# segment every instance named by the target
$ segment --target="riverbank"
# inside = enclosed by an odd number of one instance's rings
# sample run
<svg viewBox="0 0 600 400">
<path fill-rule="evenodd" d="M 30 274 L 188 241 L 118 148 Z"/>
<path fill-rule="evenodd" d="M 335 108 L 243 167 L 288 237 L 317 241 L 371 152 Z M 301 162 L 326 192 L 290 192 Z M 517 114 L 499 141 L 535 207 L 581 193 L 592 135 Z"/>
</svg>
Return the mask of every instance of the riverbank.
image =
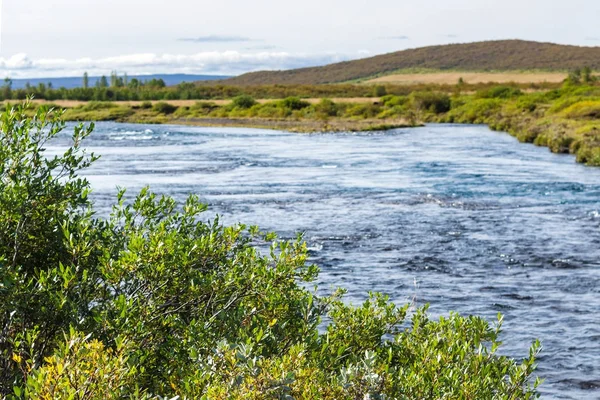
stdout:
<svg viewBox="0 0 600 400">
<path fill-rule="evenodd" d="M 487 124 L 492 130 L 505 131 L 516 137 L 519 141 L 548 147 L 552 152 L 574 154 L 578 162 L 593 166 L 600 166 L 600 87 L 593 85 L 567 84 L 560 89 L 528 93 L 512 86 L 499 86 L 473 93 L 463 92 L 459 85 L 453 94 L 437 91 L 413 92 L 405 96 L 386 95 L 380 98 L 360 99 L 301 99 L 293 96 L 282 100 L 257 100 L 245 95 L 222 101 L 125 102 L 49 103 L 42 102 L 34 103 L 38 107 L 42 105 L 66 108 L 64 116 L 67 121 L 111 121 L 136 123 L 267 128 L 297 132 L 367 131 L 419 126 L 428 122 L 475 124 Z"/>
<path fill-rule="evenodd" d="M 182 118 L 169 121 L 168 123 L 179 125 L 187 125 L 203 127 L 211 126 L 255 128 L 281 130 L 292 132 L 305 133 L 340 132 L 353 132 L 380 131 L 392 129 L 422 126 L 424 124 L 410 124 L 406 121 L 401 119 L 387 120 L 382 122 L 381 120 L 354 120 L 338 119 L 329 121 L 272 119 L 250 118 Z"/>
<path fill-rule="evenodd" d="M 184 106 L 179 102 L 94 102 L 69 104 L 65 102 L 57 103 L 36 102 L 35 106 L 57 107 L 65 109 L 64 117 L 66 121 L 111 121 L 131 123 L 162 124 L 173 124 L 199 126 L 216 126 L 262 128 L 306 133 L 323 132 L 366 131 L 385 130 L 397 128 L 422 126 L 422 122 L 399 115 L 382 118 L 367 110 L 376 110 L 379 106 L 378 99 L 352 99 L 348 102 L 337 102 L 327 99 L 304 99 L 290 98 L 279 101 L 257 101 L 251 98 L 237 98 L 224 102 L 186 102 Z"/>
<path fill-rule="evenodd" d="M 517 90 L 499 90 L 467 96 L 457 96 L 452 99 L 452 105 L 447 112 L 436 115 L 428 115 L 424 118 L 429 121 L 451 123 L 486 124 L 493 130 L 507 132 L 522 142 L 547 147 L 552 153 L 571 154 L 576 155 L 576 161 L 591 166 L 600 166 L 600 88 L 593 86 L 567 86 L 562 89 L 536 93 L 524 94 Z"/>
</svg>

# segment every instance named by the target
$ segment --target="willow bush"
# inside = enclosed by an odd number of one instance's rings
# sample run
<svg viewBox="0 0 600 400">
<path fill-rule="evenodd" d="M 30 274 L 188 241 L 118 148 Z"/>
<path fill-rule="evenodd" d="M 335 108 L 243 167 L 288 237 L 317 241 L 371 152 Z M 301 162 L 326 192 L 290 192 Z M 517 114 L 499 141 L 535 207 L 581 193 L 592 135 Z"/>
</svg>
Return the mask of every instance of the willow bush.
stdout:
<svg viewBox="0 0 600 400">
<path fill-rule="evenodd" d="M 307 248 L 301 237 L 288 241 L 245 225 L 222 226 L 217 219 L 205 223 L 206 206 L 191 195 L 184 204 L 144 189 L 131 200 L 120 190 L 109 218 L 97 218 L 89 195 L 90 183 L 79 174 L 98 157 L 85 152 L 81 142 L 93 131 L 93 125 L 75 127 L 71 146 L 60 156 L 47 156 L 45 148 L 65 127 L 58 110 L 40 108 L 32 118 L 24 105 L 4 112 L 0 120 L 0 396 L 10 399 L 200 398 L 205 399 L 253 398 L 310 399 L 535 399 L 538 381 L 532 379 L 539 343 L 534 344 L 529 355 L 520 362 L 497 354 L 501 321 L 491 324 L 481 318 L 453 314 L 439 320 L 428 319 L 426 307 L 410 311 L 407 305 L 398 307 L 381 294 L 373 294 L 358 308 L 344 303 L 341 290 L 327 298 L 305 288 L 318 277 L 318 267 L 307 264 Z M 262 255 L 256 247 L 271 249 Z"/>
</svg>

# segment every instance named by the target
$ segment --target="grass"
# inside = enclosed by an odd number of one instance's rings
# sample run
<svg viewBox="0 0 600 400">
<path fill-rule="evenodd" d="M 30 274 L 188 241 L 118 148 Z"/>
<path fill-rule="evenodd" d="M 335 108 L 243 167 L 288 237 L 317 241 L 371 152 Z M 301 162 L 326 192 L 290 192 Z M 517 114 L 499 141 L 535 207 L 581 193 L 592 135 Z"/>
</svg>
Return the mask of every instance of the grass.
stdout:
<svg viewBox="0 0 600 400">
<path fill-rule="evenodd" d="M 584 100 L 573 104 L 562 111 L 561 114 L 564 117 L 570 119 L 585 119 L 596 120 L 600 119 L 600 101 L 596 100 Z"/>
<path fill-rule="evenodd" d="M 381 76 L 371 79 L 366 80 L 362 83 L 369 84 L 378 84 L 385 83 L 414 85 L 412 84 L 455 84 L 461 79 L 468 84 L 476 84 L 493 82 L 496 83 L 517 83 L 521 84 L 550 82 L 551 83 L 559 83 L 565 80 L 568 74 L 561 72 L 527 72 L 519 71 L 497 72 L 468 72 L 454 71 L 450 72 L 434 71 L 428 71 L 420 72 L 403 72 Z"/>
<path fill-rule="evenodd" d="M 73 121 L 115 121 L 124 122 L 135 113 L 134 109 L 128 106 L 111 103 L 89 102 L 89 103 L 73 108 L 67 109 L 65 113 L 65 119 Z"/>
</svg>

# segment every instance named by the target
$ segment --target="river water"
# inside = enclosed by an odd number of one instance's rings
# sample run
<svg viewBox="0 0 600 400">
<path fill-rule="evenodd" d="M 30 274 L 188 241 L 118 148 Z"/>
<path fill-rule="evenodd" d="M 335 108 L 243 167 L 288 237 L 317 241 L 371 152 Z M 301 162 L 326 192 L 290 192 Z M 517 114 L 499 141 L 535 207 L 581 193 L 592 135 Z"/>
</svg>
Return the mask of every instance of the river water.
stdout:
<svg viewBox="0 0 600 400">
<path fill-rule="evenodd" d="M 431 316 L 445 315 L 451 310 L 494 319 L 499 311 L 505 315 L 502 353 L 517 357 L 526 356 L 530 343 L 538 337 L 544 346 L 537 373 L 546 379 L 542 387 L 543 398 L 600 399 L 600 169 L 578 166 L 571 156 L 551 154 L 547 149 L 519 143 L 507 134 L 492 132 L 484 126 L 439 125 L 372 133 L 298 134 L 264 130 L 99 123 L 85 146 L 103 156 L 87 173 L 94 189 L 94 199 L 101 212 L 107 213 L 114 201 L 117 185 L 129 188 L 131 194 L 147 184 L 156 192 L 183 200 L 190 193 L 198 194 L 210 207 L 206 220 L 220 213 L 223 223 L 255 224 L 289 238 L 302 231 L 310 246 L 312 260 L 322 268 L 318 284 L 325 293 L 338 286 L 348 288 L 347 301 L 360 302 L 371 291 L 381 291 L 399 303 L 415 300 L 419 304 L 431 303 Z"/>
</svg>

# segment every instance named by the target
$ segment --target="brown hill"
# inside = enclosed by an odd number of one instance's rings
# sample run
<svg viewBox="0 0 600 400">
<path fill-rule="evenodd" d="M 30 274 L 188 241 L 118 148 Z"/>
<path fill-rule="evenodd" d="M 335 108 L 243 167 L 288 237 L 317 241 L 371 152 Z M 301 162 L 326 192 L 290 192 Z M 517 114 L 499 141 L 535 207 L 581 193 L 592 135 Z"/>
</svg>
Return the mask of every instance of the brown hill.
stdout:
<svg viewBox="0 0 600 400">
<path fill-rule="evenodd" d="M 357 60 L 337 63 L 324 66 L 281 71 L 264 71 L 249 73 L 220 82 L 231 85 L 282 84 L 317 84 L 342 82 L 366 78 L 403 69 L 418 68 L 445 70 L 479 71 L 486 70 L 502 71 L 511 70 L 533 70 L 563 71 L 585 66 L 600 70 L 600 47 L 584 47 L 518 40 L 502 40 L 460 44 L 440 45 L 400 51 Z"/>
</svg>

